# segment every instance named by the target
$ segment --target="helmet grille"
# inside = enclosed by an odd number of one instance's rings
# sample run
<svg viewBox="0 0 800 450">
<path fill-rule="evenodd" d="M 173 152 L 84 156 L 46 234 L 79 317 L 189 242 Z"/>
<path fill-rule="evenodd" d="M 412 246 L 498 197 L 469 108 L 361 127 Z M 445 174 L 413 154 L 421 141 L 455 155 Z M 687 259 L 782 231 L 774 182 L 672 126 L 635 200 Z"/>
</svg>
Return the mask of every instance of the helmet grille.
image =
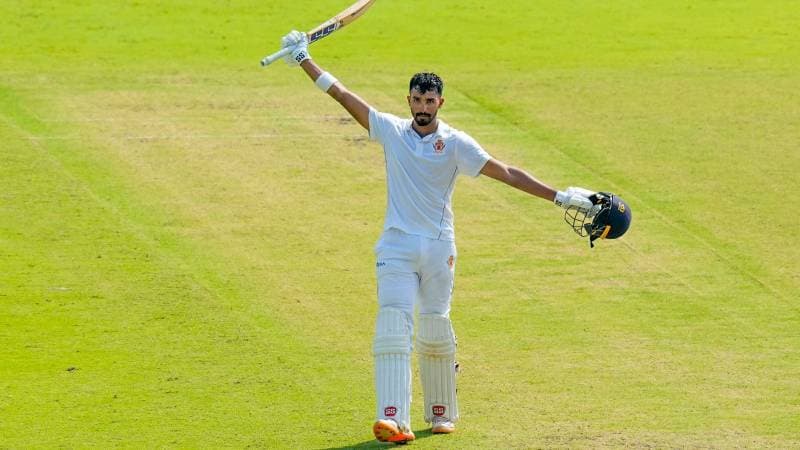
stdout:
<svg viewBox="0 0 800 450">
<path fill-rule="evenodd" d="M 587 212 L 571 205 L 565 211 L 564 220 L 579 236 L 584 237 L 591 235 L 591 221 L 587 222 Z"/>
</svg>

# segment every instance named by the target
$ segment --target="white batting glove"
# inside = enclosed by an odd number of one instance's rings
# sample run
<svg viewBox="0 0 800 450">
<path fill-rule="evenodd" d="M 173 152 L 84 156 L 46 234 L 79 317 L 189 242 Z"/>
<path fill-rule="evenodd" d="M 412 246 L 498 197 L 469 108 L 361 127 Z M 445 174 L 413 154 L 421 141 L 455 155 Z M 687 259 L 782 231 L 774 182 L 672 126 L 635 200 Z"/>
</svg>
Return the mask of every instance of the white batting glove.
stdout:
<svg viewBox="0 0 800 450">
<path fill-rule="evenodd" d="M 595 206 L 588 197 L 596 193 L 583 188 L 573 187 L 569 187 L 566 192 L 562 191 L 557 192 L 554 201 L 556 205 L 566 209 L 574 207 L 588 215 L 593 212 L 596 213 L 593 207 Z"/>
<path fill-rule="evenodd" d="M 289 66 L 297 66 L 302 62 L 308 59 L 312 59 L 308 51 L 308 42 L 307 35 L 302 32 L 294 30 L 282 38 L 281 41 L 282 48 L 288 47 L 293 48 L 291 52 L 284 57 L 284 59 Z"/>
<path fill-rule="evenodd" d="M 578 187 L 569 187 L 566 192 L 569 194 L 578 194 L 586 198 L 588 198 L 597 193 L 595 192 L 584 188 Z"/>
<path fill-rule="evenodd" d="M 300 65 L 303 61 L 312 59 L 308 51 L 307 45 L 302 45 L 302 44 L 295 47 L 293 51 L 284 58 L 287 64 L 292 67 Z"/>
<path fill-rule="evenodd" d="M 596 194 L 596 192 L 584 188 L 578 187 L 569 187 L 566 192 L 572 194 L 577 194 L 582 196 L 588 198 Z M 592 218 L 598 213 L 602 206 L 601 204 L 594 204 L 586 213 L 587 218 Z"/>
<path fill-rule="evenodd" d="M 281 48 L 290 47 L 294 47 L 299 44 L 304 43 L 308 44 L 307 37 L 305 33 L 295 30 L 282 37 L 281 42 Z"/>
</svg>

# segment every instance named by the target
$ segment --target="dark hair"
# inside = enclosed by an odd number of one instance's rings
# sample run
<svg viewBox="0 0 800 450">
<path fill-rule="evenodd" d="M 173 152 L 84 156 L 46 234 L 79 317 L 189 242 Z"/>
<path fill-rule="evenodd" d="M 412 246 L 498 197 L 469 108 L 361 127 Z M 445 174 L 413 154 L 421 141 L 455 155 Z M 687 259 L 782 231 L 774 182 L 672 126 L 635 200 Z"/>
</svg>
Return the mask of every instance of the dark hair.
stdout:
<svg viewBox="0 0 800 450">
<path fill-rule="evenodd" d="M 442 95 L 444 87 L 444 83 L 440 77 L 434 73 L 428 73 L 422 72 L 414 75 L 411 79 L 409 85 L 409 92 L 415 89 L 424 94 L 429 91 L 435 91 L 440 96 Z"/>
</svg>

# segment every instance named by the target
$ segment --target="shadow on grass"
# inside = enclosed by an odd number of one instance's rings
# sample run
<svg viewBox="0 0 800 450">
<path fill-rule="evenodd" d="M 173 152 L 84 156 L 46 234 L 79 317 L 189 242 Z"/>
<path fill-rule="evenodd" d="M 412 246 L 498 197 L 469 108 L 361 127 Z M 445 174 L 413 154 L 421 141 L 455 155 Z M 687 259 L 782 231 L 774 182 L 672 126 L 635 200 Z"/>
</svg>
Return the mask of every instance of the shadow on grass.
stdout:
<svg viewBox="0 0 800 450">
<path fill-rule="evenodd" d="M 328 447 L 323 450 L 334 450 L 357 449 L 373 449 L 397 447 L 401 448 L 403 447 L 396 444 L 376 441 L 374 439 L 362 442 L 338 447 Z M 425 439 L 433 435 L 430 428 L 421 430 L 414 431 L 415 436 L 415 440 Z"/>
</svg>

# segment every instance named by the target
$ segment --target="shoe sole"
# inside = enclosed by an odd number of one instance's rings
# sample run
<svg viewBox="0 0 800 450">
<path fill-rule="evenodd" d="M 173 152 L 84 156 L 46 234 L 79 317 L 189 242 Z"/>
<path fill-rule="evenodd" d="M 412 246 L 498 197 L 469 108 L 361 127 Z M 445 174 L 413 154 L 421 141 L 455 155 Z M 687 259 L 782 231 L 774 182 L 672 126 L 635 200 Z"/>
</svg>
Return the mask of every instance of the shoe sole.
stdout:
<svg viewBox="0 0 800 450">
<path fill-rule="evenodd" d="M 442 426 L 433 426 L 431 430 L 433 434 L 449 434 L 454 432 L 455 428 L 454 427 Z"/>
<path fill-rule="evenodd" d="M 381 442 L 391 442 L 401 444 L 405 443 L 409 441 L 413 441 L 415 437 L 413 433 L 403 433 L 398 427 L 387 421 L 377 421 L 373 426 L 373 433 L 376 439 Z"/>
</svg>

